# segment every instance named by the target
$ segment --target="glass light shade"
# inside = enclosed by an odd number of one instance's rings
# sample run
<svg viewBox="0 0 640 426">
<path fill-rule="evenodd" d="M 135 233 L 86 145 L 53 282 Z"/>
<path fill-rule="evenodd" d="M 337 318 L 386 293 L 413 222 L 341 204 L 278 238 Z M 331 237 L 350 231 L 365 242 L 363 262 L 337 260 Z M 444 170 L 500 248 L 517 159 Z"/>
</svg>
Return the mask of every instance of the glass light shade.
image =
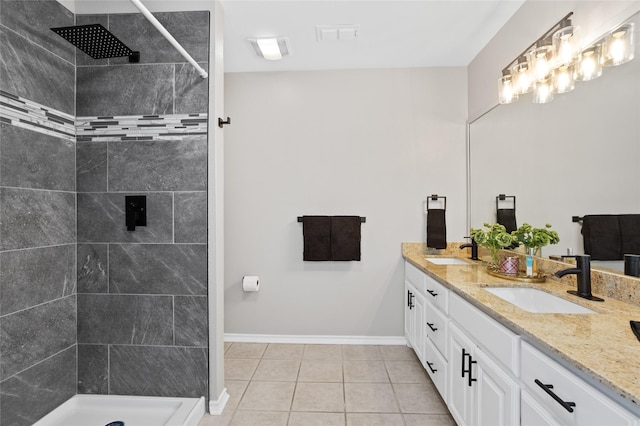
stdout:
<svg viewBox="0 0 640 426">
<path fill-rule="evenodd" d="M 525 94 L 531 92 L 534 88 L 534 81 L 531 75 L 528 61 L 520 61 L 511 68 L 511 74 L 513 81 L 513 86 L 517 95 Z"/>
<path fill-rule="evenodd" d="M 512 103 L 518 99 L 518 95 L 515 88 L 513 79 L 511 75 L 508 74 L 501 77 L 498 82 L 498 88 L 499 104 L 505 104 Z"/>
<path fill-rule="evenodd" d="M 581 52 L 580 27 L 568 25 L 555 32 L 552 37 L 552 43 L 555 53 L 555 66 L 574 64 L 580 60 Z"/>
<path fill-rule="evenodd" d="M 576 80 L 581 81 L 587 81 L 595 79 L 602 75 L 603 68 L 601 62 L 601 53 L 602 47 L 601 43 L 587 48 L 582 52 L 581 59 L 576 68 Z"/>
<path fill-rule="evenodd" d="M 609 35 L 606 39 L 604 44 L 603 59 L 603 65 L 608 66 L 615 66 L 623 64 L 633 59 L 634 57 L 634 24 L 630 23 L 624 25 L 613 31 Z"/>
<path fill-rule="evenodd" d="M 574 65 L 562 65 L 555 70 L 553 81 L 553 88 L 556 93 L 560 94 L 569 92 L 575 89 L 575 69 Z"/>
<path fill-rule="evenodd" d="M 548 78 L 542 81 L 536 82 L 534 91 L 533 92 L 533 99 L 532 99 L 534 103 L 548 103 L 554 99 L 553 81 L 553 77 L 549 76 Z"/>
<path fill-rule="evenodd" d="M 528 57 L 532 74 L 532 78 L 536 81 L 543 81 L 548 78 L 553 70 L 555 64 L 554 61 L 554 49 L 552 45 L 544 45 L 535 48 L 529 52 Z"/>
</svg>

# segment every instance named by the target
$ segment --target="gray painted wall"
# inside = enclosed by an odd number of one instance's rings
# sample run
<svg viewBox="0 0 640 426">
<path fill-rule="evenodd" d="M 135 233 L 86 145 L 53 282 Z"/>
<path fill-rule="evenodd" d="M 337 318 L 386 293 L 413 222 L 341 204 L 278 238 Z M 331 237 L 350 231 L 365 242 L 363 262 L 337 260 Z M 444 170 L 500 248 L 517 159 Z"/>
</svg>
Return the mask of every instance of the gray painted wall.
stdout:
<svg viewBox="0 0 640 426">
<path fill-rule="evenodd" d="M 225 129 L 225 315 L 225 333 L 312 336 L 399 337 L 403 335 L 403 267 L 401 241 L 426 241 L 424 204 L 427 194 L 447 195 L 447 240 L 462 242 L 465 232 L 465 161 L 466 71 L 462 67 L 454 68 L 247 73 L 227 73 L 225 80 L 225 109 L 235 124 Z M 362 260 L 358 262 L 303 262 L 302 224 L 296 221 L 300 215 L 357 215 L 367 217 L 362 227 Z M 242 275 L 260 275 L 260 292 L 242 292 Z"/>
<path fill-rule="evenodd" d="M 207 135 L 147 136 L 142 127 L 131 133 L 124 121 L 157 122 L 141 116 L 207 113 L 209 80 L 202 80 L 140 13 L 112 15 L 77 15 L 78 24 L 101 22 L 130 47 L 141 52 L 141 64 L 128 64 L 126 59 L 93 60 L 78 52 L 77 85 L 77 115 L 90 123 L 99 116 L 110 116 L 112 125 L 126 133 L 126 137 L 87 137 L 79 130 L 77 148 L 78 212 L 78 392 L 85 393 L 197 397 L 207 395 L 207 241 L 206 237 L 207 167 Z M 176 12 L 154 14 L 206 70 L 208 60 L 209 12 Z M 147 225 L 132 232 L 125 230 L 125 195 L 145 195 L 147 199 Z"/>
<path fill-rule="evenodd" d="M 76 393 L 76 222 L 75 143 L 71 140 L 16 126 L 14 121 L 3 117 L 0 127 L 0 421 L 3 426 L 16 425 L 29 425 Z M 74 16 L 57 2 L 2 1 L 0 8 L 0 91 L 37 103 L 49 110 L 74 115 L 75 54 L 73 47 L 50 31 L 48 27 L 73 25 Z"/>
</svg>

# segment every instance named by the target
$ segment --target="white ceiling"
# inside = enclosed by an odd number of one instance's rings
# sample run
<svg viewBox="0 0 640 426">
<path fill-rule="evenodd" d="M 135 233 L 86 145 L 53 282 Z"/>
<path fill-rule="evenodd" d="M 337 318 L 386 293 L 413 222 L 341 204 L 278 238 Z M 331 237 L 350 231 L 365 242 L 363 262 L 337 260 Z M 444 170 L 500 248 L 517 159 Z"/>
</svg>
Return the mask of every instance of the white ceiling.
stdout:
<svg viewBox="0 0 640 426">
<path fill-rule="evenodd" d="M 481 50 L 522 4 L 524 0 L 327 0 L 221 0 L 224 11 L 224 72 L 278 71 L 459 66 L 466 66 Z M 255 55 L 247 38 L 274 37 L 288 37 L 293 54 L 278 61 L 268 61 Z M 356 24 L 361 27 L 357 41 L 327 42 L 316 42 L 316 25 L 331 25 L 335 24 Z"/>
</svg>

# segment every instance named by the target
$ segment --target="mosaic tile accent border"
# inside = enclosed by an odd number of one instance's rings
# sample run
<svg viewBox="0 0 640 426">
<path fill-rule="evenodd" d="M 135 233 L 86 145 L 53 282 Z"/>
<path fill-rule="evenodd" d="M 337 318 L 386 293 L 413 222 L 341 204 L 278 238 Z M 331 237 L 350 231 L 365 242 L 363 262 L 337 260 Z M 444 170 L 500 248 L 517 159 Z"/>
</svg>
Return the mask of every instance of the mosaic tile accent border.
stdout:
<svg viewBox="0 0 640 426">
<path fill-rule="evenodd" d="M 75 117 L 67 113 L 62 112 L 23 98 L 0 90 L 0 123 L 4 123 L 65 139 L 73 141 L 76 141 Z"/>
<path fill-rule="evenodd" d="M 80 117 L 76 118 L 77 142 L 102 141 L 121 141 L 132 140 L 136 141 L 153 140 L 179 140 L 186 136 L 201 136 L 206 137 L 208 125 L 208 113 L 203 113 L 189 114 L 152 115 L 118 116 Z"/>
</svg>

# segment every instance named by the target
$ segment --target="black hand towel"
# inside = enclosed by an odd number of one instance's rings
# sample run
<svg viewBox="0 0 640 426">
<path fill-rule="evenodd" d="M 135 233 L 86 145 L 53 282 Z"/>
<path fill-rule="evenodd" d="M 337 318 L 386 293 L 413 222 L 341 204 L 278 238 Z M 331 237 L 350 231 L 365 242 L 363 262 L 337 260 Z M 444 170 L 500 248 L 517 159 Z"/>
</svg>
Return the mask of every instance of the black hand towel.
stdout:
<svg viewBox="0 0 640 426">
<path fill-rule="evenodd" d="M 361 220 L 359 216 L 331 216 L 331 259 L 335 261 L 361 261 Z"/>
<path fill-rule="evenodd" d="M 497 223 L 502 225 L 506 227 L 506 232 L 510 233 L 516 230 L 517 228 L 515 213 L 515 209 L 497 209 Z"/>
<path fill-rule="evenodd" d="M 640 214 L 629 214 L 627 215 L 620 215 L 619 220 L 621 240 L 621 249 L 622 255 L 627 254 L 640 254 Z"/>
<path fill-rule="evenodd" d="M 328 216 L 303 216 L 303 235 L 304 243 L 303 260 L 308 261 L 327 261 L 331 260 L 331 218 Z"/>
<path fill-rule="evenodd" d="M 619 215 L 587 215 L 583 217 L 582 231 L 584 246 L 584 252 L 591 255 L 592 260 L 620 260 L 623 258 L 619 221 Z"/>
<path fill-rule="evenodd" d="M 446 232 L 445 209 L 427 209 L 427 246 L 433 248 L 440 249 L 444 249 L 447 247 Z"/>
</svg>

